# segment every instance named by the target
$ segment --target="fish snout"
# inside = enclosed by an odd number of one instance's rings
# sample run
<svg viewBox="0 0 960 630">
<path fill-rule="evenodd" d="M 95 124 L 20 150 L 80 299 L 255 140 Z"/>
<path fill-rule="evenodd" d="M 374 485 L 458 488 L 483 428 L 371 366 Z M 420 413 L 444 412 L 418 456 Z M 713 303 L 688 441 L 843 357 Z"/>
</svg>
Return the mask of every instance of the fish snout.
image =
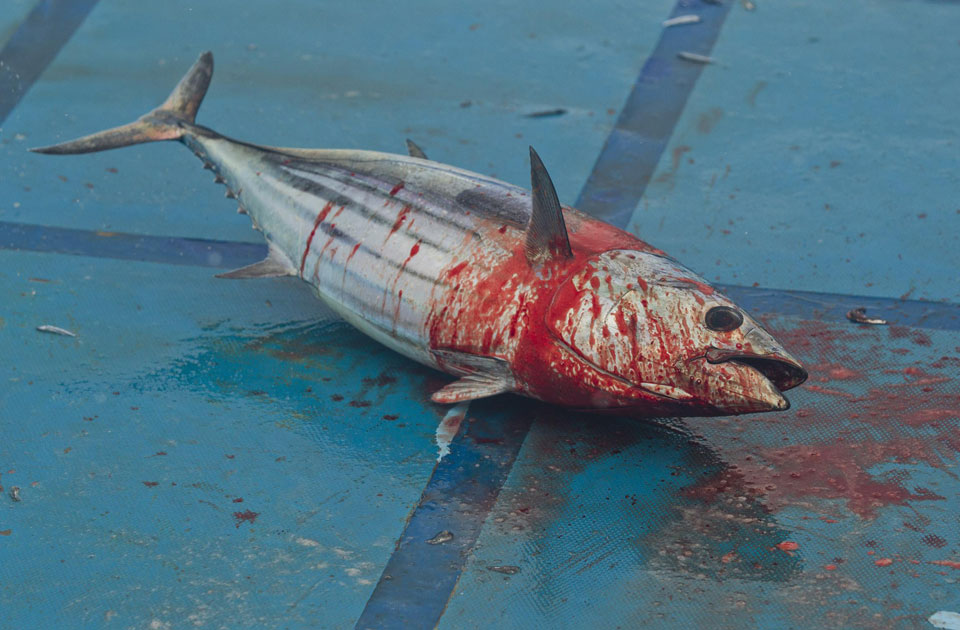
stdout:
<svg viewBox="0 0 960 630">
<path fill-rule="evenodd" d="M 787 410 L 791 405 L 782 392 L 794 388 L 806 380 L 807 372 L 796 358 L 787 353 L 770 335 L 761 329 L 754 329 L 747 333 L 738 347 L 710 346 L 698 360 L 692 361 L 690 366 L 694 371 L 701 398 L 722 413 L 746 413 Z"/>
</svg>

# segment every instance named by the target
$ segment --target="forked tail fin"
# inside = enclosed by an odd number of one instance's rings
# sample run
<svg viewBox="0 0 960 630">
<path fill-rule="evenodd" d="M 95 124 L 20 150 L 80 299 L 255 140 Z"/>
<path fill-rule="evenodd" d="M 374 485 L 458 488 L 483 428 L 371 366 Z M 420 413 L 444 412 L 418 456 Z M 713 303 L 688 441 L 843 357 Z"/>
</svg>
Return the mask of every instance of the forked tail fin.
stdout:
<svg viewBox="0 0 960 630">
<path fill-rule="evenodd" d="M 147 142 L 178 139 L 186 133 L 186 127 L 193 124 L 198 110 L 208 88 L 213 73 L 213 55 L 208 51 L 203 53 L 177 85 L 162 105 L 131 123 L 103 131 L 61 144 L 31 149 L 31 151 L 47 154 L 74 154 L 95 152 Z"/>
</svg>

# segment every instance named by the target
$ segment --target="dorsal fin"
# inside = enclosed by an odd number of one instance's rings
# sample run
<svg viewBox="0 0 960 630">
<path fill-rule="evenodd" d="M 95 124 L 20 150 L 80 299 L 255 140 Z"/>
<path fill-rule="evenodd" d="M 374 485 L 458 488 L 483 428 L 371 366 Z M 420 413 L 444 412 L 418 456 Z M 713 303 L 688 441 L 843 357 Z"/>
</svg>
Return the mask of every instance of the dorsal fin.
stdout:
<svg viewBox="0 0 960 630">
<path fill-rule="evenodd" d="M 411 139 L 406 139 L 406 143 L 409 156 L 425 160 L 429 159 L 421 148 L 415 143 Z"/>
<path fill-rule="evenodd" d="M 573 256 L 558 197 L 552 181 L 536 151 L 530 146 L 532 201 L 532 212 L 526 230 L 525 252 L 528 262 L 532 265 L 538 265 L 554 258 L 572 258 Z"/>
</svg>

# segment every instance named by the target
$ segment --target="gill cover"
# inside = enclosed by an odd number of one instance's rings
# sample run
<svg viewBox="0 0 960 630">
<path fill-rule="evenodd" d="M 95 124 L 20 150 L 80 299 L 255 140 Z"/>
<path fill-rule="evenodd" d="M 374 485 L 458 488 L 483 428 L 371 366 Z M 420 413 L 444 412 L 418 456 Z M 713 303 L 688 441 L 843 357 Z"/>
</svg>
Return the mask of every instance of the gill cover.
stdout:
<svg viewBox="0 0 960 630">
<path fill-rule="evenodd" d="M 652 393 L 676 400 L 686 400 L 692 397 L 672 378 L 671 369 L 678 358 L 660 341 L 664 332 L 658 329 L 659 319 L 648 317 L 643 299 L 638 293 L 646 293 L 649 284 L 660 282 L 682 282 L 684 278 L 694 283 L 702 283 L 700 279 L 663 257 L 638 251 L 612 250 L 588 260 L 582 269 L 562 284 L 548 309 L 546 323 L 551 333 L 573 352 L 599 370 L 615 376 Z M 623 299 L 629 295 L 636 299 Z"/>
</svg>

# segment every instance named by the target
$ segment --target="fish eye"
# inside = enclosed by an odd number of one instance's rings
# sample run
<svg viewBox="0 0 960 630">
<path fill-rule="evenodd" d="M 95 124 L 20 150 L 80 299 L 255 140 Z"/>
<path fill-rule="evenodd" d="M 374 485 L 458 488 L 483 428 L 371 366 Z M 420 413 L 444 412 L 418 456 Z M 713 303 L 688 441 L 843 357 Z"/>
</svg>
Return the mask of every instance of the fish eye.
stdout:
<svg viewBox="0 0 960 630">
<path fill-rule="evenodd" d="M 728 332 L 737 329 L 743 322 L 743 315 L 735 309 L 725 306 L 717 306 L 708 310 L 704 319 L 706 326 L 713 331 L 722 332 Z"/>
</svg>

